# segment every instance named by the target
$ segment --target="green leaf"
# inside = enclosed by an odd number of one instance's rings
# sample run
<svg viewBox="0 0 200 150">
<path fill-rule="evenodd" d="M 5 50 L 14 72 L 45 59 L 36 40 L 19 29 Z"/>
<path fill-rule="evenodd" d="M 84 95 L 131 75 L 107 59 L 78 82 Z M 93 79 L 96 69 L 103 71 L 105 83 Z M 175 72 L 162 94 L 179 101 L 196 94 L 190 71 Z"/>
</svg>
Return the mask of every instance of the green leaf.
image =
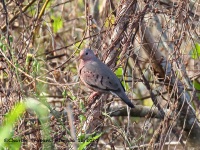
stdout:
<svg viewBox="0 0 200 150">
<path fill-rule="evenodd" d="M 3 51 L 6 51 L 6 45 L 3 45 L 2 48 Z"/>
<path fill-rule="evenodd" d="M 118 68 L 115 72 L 116 76 L 119 78 L 121 78 L 123 75 L 123 68 L 119 67 L 121 68 Z M 125 87 L 125 89 L 129 89 L 129 84 L 124 81 L 122 83 L 123 87 Z"/>
<path fill-rule="evenodd" d="M 22 114 L 23 114 L 25 110 L 25 106 L 24 103 L 18 103 L 5 117 L 5 119 L 3 123 L 0 128 L 0 148 L 5 147 L 5 144 L 7 144 L 6 140 L 10 139 L 13 134 L 13 126 L 17 121 Z M 9 142 L 9 145 L 13 145 L 11 144 L 15 142 Z"/>
<path fill-rule="evenodd" d="M 34 60 L 33 63 L 33 71 L 34 75 L 35 75 L 39 74 L 40 68 L 41 67 L 39 62 L 36 60 Z"/>
<path fill-rule="evenodd" d="M 49 9 L 52 5 L 53 1 L 49 1 L 46 7 L 46 9 Z"/>
<path fill-rule="evenodd" d="M 76 100 L 77 99 L 76 96 L 73 95 L 75 94 L 70 91 L 67 91 L 66 94 L 68 96 L 73 100 Z"/>
<path fill-rule="evenodd" d="M 85 139 L 85 141 L 79 145 L 78 150 L 82 150 L 86 148 L 86 146 L 90 144 L 92 142 L 98 139 L 102 134 L 102 133 L 98 134 L 96 136 L 92 137 L 90 136 L 89 138 Z M 82 141 L 85 136 L 83 137 L 82 137 L 81 141 Z M 79 139 L 80 141 L 80 138 Z"/>
<path fill-rule="evenodd" d="M 86 136 L 86 134 L 80 134 L 78 137 L 78 141 L 81 142 L 85 140 Z"/>
<path fill-rule="evenodd" d="M 33 54 L 28 53 L 26 57 L 26 64 L 25 62 L 26 66 L 30 64 L 29 63 L 33 60 Z"/>
<path fill-rule="evenodd" d="M 67 91 L 65 89 L 62 93 L 62 96 L 65 98 L 67 95 Z"/>
<path fill-rule="evenodd" d="M 143 101 L 143 105 L 146 106 L 153 106 L 153 103 L 151 99 L 149 98 L 150 99 L 146 99 Z"/>
<path fill-rule="evenodd" d="M 107 17 L 105 23 L 105 27 L 107 27 L 107 28 L 112 26 L 115 22 L 115 16 L 113 15 L 111 15 Z"/>
<path fill-rule="evenodd" d="M 115 70 L 115 74 L 116 74 L 118 78 L 122 76 L 123 74 L 123 70 L 120 66 L 120 68 L 117 68 L 116 72 Z"/>
<path fill-rule="evenodd" d="M 86 122 L 86 117 L 83 115 L 79 115 L 79 119 L 81 122 L 82 124 L 85 120 Z"/>
<path fill-rule="evenodd" d="M 75 48 L 73 49 L 78 49 L 76 48 L 83 49 L 85 45 L 85 44 L 81 42 L 76 42 L 73 47 Z M 79 51 L 77 51 L 78 53 L 79 56 Z"/>
<path fill-rule="evenodd" d="M 200 90 L 200 84 L 195 80 L 194 79 L 193 84 L 196 90 Z"/>
<path fill-rule="evenodd" d="M 3 43 L 1 41 L 0 43 L 0 48 L 4 47 L 3 46 Z"/>
<path fill-rule="evenodd" d="M 52 16 L 53 24 L 53 30 L 55 33 L 59 31 L 58 30 L 62 28 L 63 26 L 63 21 L 61 17 L 62 16 L 56 17 L 57 16 Z"/>
<path fill-rule="evenodd" d="M 198 59 L 200 56 L 200 44 L 198 43 L 195 44 L 195 48 L 193 48 L 190 52 L 191 58 L 196 59 Z"/>
<path fill-rule="evenodd" d="M 13 37 L 11 36 L 9 36 L 9 41 L 12 42 L 13 42 Z"/>
<path fill-rule="evenodd" d="M 49 110 L 47 106 L 48 104 L 48 103 L 44 101 L 46 101 L 46 97 L 39 97 L 39 101 L 36 100 L 32 98 L 27 98 L 25 101 L 26 108 L 29 110 L 31 110 L 36 113 L 36 114 L 40 121 L 42 130 L 41 129 L 42 135 L 42 139 L 46 140 L 50 140 L 51 141 L 50 133 L 51 129 L 49 127 Z M 43 147 L 49 147 L 47 146 L 51 143 L 47 142 L 43 142 Z"/>
<path fill-rule="evenodd" d="M 79 104 L 80 105 L 80 109 L 84 112 L 86 112 L 86 109 L 83 101 L 81 100 Z"/>
<path fill-rule="evenodd" d="M 21 144 L 22 140 L 21 138 L 8 138 L 10 139 L 6 139 L 4 140 L 5 144 L 5 148 L 15 150 L 19 150 L 21 146 L 22 142 Z"/>
</svg>

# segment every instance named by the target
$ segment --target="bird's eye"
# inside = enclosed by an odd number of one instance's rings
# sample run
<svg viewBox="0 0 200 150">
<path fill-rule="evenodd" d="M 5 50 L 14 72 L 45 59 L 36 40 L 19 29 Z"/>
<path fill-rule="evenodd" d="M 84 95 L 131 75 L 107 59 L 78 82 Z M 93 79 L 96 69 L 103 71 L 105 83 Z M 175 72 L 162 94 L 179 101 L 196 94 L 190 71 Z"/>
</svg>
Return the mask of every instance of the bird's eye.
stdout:
<svg viewBox="0 0 200 150">
<path fill-rule="evenodd" d="M 88 52 L 86 52 L 86 55 L 88 55 Z"/>
</svg>

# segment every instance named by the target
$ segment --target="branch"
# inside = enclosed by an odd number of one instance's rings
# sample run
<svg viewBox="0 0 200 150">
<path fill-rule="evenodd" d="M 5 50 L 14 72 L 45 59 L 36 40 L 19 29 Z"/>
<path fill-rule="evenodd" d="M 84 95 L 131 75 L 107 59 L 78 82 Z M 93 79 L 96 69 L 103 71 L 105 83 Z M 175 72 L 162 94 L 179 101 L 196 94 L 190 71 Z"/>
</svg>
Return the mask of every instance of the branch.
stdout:
<svg viewBox="0 0 200 150">
<path fill-rule="evenodd" d="M 133 117 L 140 117 L 157 118 L 162 119 L 163 117 L 158 109 L 159 108 L 146 106 L 139 105 L 135 105 L 135 108 L 130 110 L 130 116 Z M 118 106 L 114 106 L 110 108 L 109 107 L 108 113 L 111 117 L 120 116 L 128 116 L 127 109 L 127 107 L 126 106 L 119 108 Z M 167 109 L 163 111 L 166 113 L 169 113 L 169 110 Z M 171 119 L 172 115 L 172 113 L 170 116 Z"/>
<path fill-rule="evenodd" d="M 120 8 L 117 14 L 115 24 L 117 25 L 114 28 L 113 33 L 112 31 L 112 36 L 109 42 L 108 53 L 108 54 L 106 58 L 105 63 L 109 66 L 111 66 L 116 59 L 118 54 L 118 50 L 121 46 L 121 45 L 120 41 L 124 41 L 123 40 L 125 34 L 125 30 L 126 30 L 129 23 L 130 16 L 133 15 L 134 12 L 136 8 L 136 0 L 130 1 L 131 0 L 127 1 L 120 5 Z"/>
</svg>

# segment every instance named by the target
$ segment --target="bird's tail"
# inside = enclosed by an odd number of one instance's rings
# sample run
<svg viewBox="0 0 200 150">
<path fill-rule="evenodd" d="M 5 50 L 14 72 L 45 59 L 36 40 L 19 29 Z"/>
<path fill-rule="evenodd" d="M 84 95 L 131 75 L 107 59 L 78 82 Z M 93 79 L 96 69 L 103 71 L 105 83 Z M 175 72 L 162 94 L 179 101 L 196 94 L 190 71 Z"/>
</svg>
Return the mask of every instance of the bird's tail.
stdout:
<svg viewBox="0 0 200 150">
<path fill-rule="evenodd" d="M 134 108 L 135 107 L 129 99 L 125 93 L 126 92 L 118 92 L 120 93 L 116 93 L 129 107 Z"/>
</svg>

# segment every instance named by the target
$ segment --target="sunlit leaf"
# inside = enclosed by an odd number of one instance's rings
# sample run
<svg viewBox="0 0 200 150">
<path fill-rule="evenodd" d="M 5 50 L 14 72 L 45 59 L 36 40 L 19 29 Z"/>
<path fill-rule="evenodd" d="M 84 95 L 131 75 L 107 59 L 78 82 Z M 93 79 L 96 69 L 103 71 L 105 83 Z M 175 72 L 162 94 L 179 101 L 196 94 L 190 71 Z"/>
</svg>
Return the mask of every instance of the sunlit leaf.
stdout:
<svg viewBox="0 0 200 150">
<path fill-rule="evenodd" d="M 92 142 L 98 139 L 102 134 L 102 133 L 99 134 L 93 137 L 91 136 L 86 139 L 81 139 L 85 141 L 81 142 L 81 143 L 78 148 L 78 150 L 82 150 L 86 148 L 86 146 L 90 144 Z M 79 138 L 79 143 L 81 141 Z"/>
<path fill-rule="evenodd" d="M 55 33 L 59 31 L 58 30 L 62 28 L 63 26 L 63 21 L 61 17 L 62 16 L 55 17 L 57 16 L 52 16 L 53 24 L 53 30 Z"/>
<path fill-rule="evenodd" d="M 108 17 L 107 18 L 105 22 L 105 27 L 109 27 L 113 25 L 115 21 L 115 17 L 116 16 L 112 15 Z"/>
<path fill-rule="evenodd" d="M 121 67 L 119 68 L 115 71 L 115 73 L 118 78 L 122 76 L 123 74 L 123 69 Z"/>
<path fill-rule="evenodd" d="M 33 55 L 29 53 L 28 53 L 26 57 L 26 65 L 30 65 L 29 64 L 33 59 Z"/>
<path fill-rule="evenodd" d="M 147 99 L 143 100 L 144 107 L 145 106 L 153 106 L 153 103 L 151 99 Z"/>
<path fill-rule="evenodd" d="M 191 58 L 196 59 L 198 59 L 200 56 L 200 44 L 198 43 L 195 44 L 195 48 L 193 48 L 190 52 Z"/>
<path fill-rule="evenodd" d="M 6 139 L 7 141 L 10 137 L 11 139 L 13 128 L 15 124 L 19 118 L 24 112 L 25 111 L 25 107 L 24 103 L 18 103 L 5 117 L 4 121 L 0 128 L 0 148 L 4 147 L 6 143 Z M 9 144 L 13 144 L 11 143 L 13 142 L 9 143 Z"/>
<path fill-rule="evenodd" d="M 116 76 L 119 78 L 121 78 L 123 75 L 123 68 L 119 67 L 121 68 L 118 68 L 115 72 Z M 124 81 L 120 83 L 122 83 L 122 85 L 126 88 L 124 89 L 129 89 L 129 84 Z"/>
</svg>

